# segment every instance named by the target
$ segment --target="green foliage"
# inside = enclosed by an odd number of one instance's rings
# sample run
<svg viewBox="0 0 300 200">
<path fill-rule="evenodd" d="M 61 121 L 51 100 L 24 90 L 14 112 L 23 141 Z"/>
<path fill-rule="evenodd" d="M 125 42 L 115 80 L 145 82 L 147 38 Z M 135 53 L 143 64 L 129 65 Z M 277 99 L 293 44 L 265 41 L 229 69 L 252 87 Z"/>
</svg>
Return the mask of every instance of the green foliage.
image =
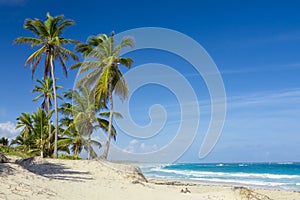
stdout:
<svg viewBox="0 0 300 200">
<path fill-rule="evenodd" d="M 106 145 L 103 155 L 105 159 L 107 158 L 110 141 L 111 137 L 116 137 L 113 133 L 113 125 L 112 127 L 114 113 L 113 108 L 113 99 L 112 94 L 113 92 L 121 98 L 122 100 L 127 98 L 128 94 L 128 86 L 124 77 L 122 73 L 119 68 L 119 65 L 122 65 L 128 68 L 132 65 L 133 61 L 131 58 L 124 58 L 119 55 L 121 50 L 126 47 L 134 48 L 134 42 L 132 38 L 128 37 L 123 38 L 120 44 L 118 45 L 115 44 L 114 33 L 111 33 L 110 37 L 104 34 L 96 36 L 90 37 L 86 44 L 78 44 L 75 50 L 82 53 L 84 57 L 92 58 L 91 61 L 87 61 L 75 64 L 76 65 L 71 66 L 71 69 L 75 69 L 80 67 L 79 72 L 80 75 L 84 74 L 83 78 L 80 78 L 76 85 L 78 87 L 89 87 L 94 93 L 95 98 L 95 102 L 99 103 L 104 102 L 105 106 L 109 101 L 110 105 L 109 110 L 110 111 L 109 118 L 109 123 L 107 124 L 108 134 Z"/>
<path fill-rule="evenodd" d="M 0 147 L 1 145 L 4 146 L 9 146 L 9 142 L 8 138 L 4 137 L 3 137 L 1 138 L 0 139 Z"/>
<path fill-rule="evenodd" d="M 23 158 L 27 158 L 32 156 L 32 155 L 26 152 L 24 152 L 16 148 L 11 147 L 7 146 L 4 146 L 0 145 L 0 153 L 2 153 L 8 156 L 15 156 Z"/>
<path fill-rule="evenodd" d="M 12 139 L 11 145 L 15 145 L 15 149 L 30 155 L 35 156 L 42 155 L 46 155 L 47 152 L 50 155 L 52 155 L 54 151 L 53 144 L 54 141 L 53 134 L 49 135 L 49 124 L 48 124 L 51 114 L 47 116 L 45 112 L 42 108 L 38 108 L 38 111 L 31 114 L 29 113 L 23 113 L 18 119 L 17 117 L 18 122 L 16 127 L 21 129 L 20 135 L 18 135 L 13 141 Z M 58 149 L 65 152 L 69 153 L 68 145 L 67 147 L 64 142 L 65 138 L 64 139 L 61 135 L 58 139 Z M 52 132 L 56 131 L 52 123 L 51 128 Z M 48 144 L 52 144 L 49 146 Z"/>
<path fill-rule="evenodd" d="M 39 19 L 26 19 L 24 24 L 24 28 L 32 32 L 36 37 L 20 37 L 13 41 L 17 44 L 30 44 L 32 48 L 36 46 L 40 48 L 37 50 L 28 57 L 25 63 L 25 66 L 29 64 L 32 70 L 32 77 L 36 70 L 39 63 L 43 60 L 42 57 L 45 56 L 44 62 L 44 77 L 50 76 L 51 66 L 51 56 L 61 64 L 64 73 L 67 77 L 67 69 L 65 63 L 70 57 L 77 62 L 79 60 L 78 56 L 67 49 L 63 47 L 63 45 L 72 44 L 77 44 L 78 41 L 70 39 L 62 38 L 62 32 L 68 27 L 74 25 L 74 21 L 70 20 L 65 20 L 63 15 L 52 17 L 48 12 L 46 15 L 47 20 L 43 22 Z"/>
<path fill-rule="evenodd" d="M 100 110 L 95 104 L 94 99 L 94 95 L 92 95 L 91 90 L 87 88 L 81 88 L 78 90 L 72 90 L 63 94 L 66 99 L 72 100 L 72 104 L 68 103 L 64 103 L 60 109 L 61 113 L 66 116 L 60 122 L 66 127 L 64 133 L 70 137 L 70 141 L 71 149 L 76 156 L 81 152 L 83 148 L 88 151 L 88 159 L 96 157 L 97 155 L 93 148 L 92 144 L 96 146 L 101 147 L 100 143 L 91 139 L 91 136 L 94 130 L 100 128 L 107 131 L 107 128 L 102 124 L 106 124 L 100 120 L 106 120 L 96 117 Z"/>
<path fill-rule="evenodd" d="M 26 19 L 24 24 L 24 28 L 32 32 L 35 37 L 21 37 L 17 38 L 14 42 L 18 44 L 30 44 L 32 48 L 37 46 L 39 49 L 35 51 L 29 56 L 25 62 L 25 66 L 30 65 L 32 72 L 32 78 L 40 62 L 40 61 L 44 61 L 44 78 L 51 76 L 53 84 L 53 89 L 55 117 L 54 157 L 57 158 L 58 152 L 58 111 L 56 91 L 56 87 L 54 71 L 54 61 L 59 62 L 66 77 L 67 77 L 67 68 L 65 64 L 71 57 L 74 61 L 79 61 L 78 56 L 71 51 L 63 47 L 64 46 L 70 44 L 76 44 L 79 42 L 71 39 L 67 39 L 62 36 L 63 31 L 68 27 L 74 25 L 74 21 L 70 20 L 65 20 L 63 15 L 52 17 L 48 12 L 46 15 L 47 20 L 43 22 L 39 19 Z M 50 103 L 46 106 L 50 107 Z"/>
<path fill-rule="evenodd" d="M 86 57 L 92 58 L 96 61 L 87 61 L 75 64 L 76 65 L 71 66 L 71 69 L 79 68 L 79 74 L 86 74 L 86 75 L 77 82 L 77 86 L 83 86 L 92 87 L 92 91 L 95 91 L 96 100 L 100 102 L 104 101 L 106 103 L 109 98 L 109 93 L 113 91 L 122 99 L 126 99 L 128 94 L 128 87 L 126 82 L 119 68 L 120 64 L 128 68 L 132 65 L 133 61 L 131 58 L 127 58 L 119 57 L 120 52 L 123 48 L 128 47 L 134 48 L 134 42 L 132 38 L 128 37 L 123 38 L 119 45 L 115 45 L 114 36 L 114 32 L 109 36 L 104 34 L 96 36 L 89 37 L 87 44 L 81 44 L 77 45 L 76 50 L 81 53 Z M 87 75 L 85 72 L 89 72 Z"/>
<path fill-rule="evenodd" d="M 82 160 L 82 158 L 81 157 L 68 154 L 61 154 L 57 157 L 60 159 L 71 160 Z"/>
<path fill-rule="evenodd" d="M 34 98 L 34 102 L 43 98 L 42 107 L 37 112 L 31 113 L 22 113 L 18 120 L 16 128 L 21 128 L 20 134 L 11 143 L 16 147 L 12 149 L 30 155 L 52 155 L 56 158 L 58 154 L 58 150 L 69 153 L 70 149 L 74 154 L 73 156 L 61 154 L 59 158 L 70 159 L 79 158 L 78 156 L 83 149 L 87 149 L 89 158 L 97 156 L 91 144 L 101 147 L 100 143 L 91 139 L 91 136 L 94 130 L 100 128 L 108 133 L 107 152 L 111 137 L 116 140 L 116 130 L 112 124 L 114 116 L 121 117 L 121 115 L 113 111 L 112 93 L 117 94 L 122 100 L 128 97 L 128 87 L 122 73 L 119 68 L 119 64 L 129 68 L 134 61 L 130 58 L 124 58 L 119 56 L 121 49 L 127 47 L 134 47 L 133 39 L 128 37 L 123 39 L 119 45 L 115 45 L 114 34 L 108 35 L 102 34 L 90 37 L 87 43 L 79 43 L 77 40 L 67 39 L 62 36 L 63 31 L 68 27 L 74 25 L 74 21 L 67 19 L 62 15 L 53 17 L 47 12 L 45 21 L 38 19 L 26 19 L 23 27 L 33 33 L 34 37 L 18 37 L 14 42 L 18 44 L 29 44 L 36 50 L 25 60 L 25 66 L 30 65 L 33 76 L 40 62 L 44 62 L 44 75 L 42 80 L 37 80 L 38 83 L 32 91 L 40 94 Z M 92 57 L 94 61 L 80 62 L 76 63 L 70 68 L 73 69 L 80 67 L 79 74 L 86 74 L 76 84 L 88 89 L 81 88 L 77 91 L 72 91 L 65 94 L 65 98 L 73 100 L 72 104 L 65 102 L 59 110 L 65 115 L 58 125 L 58 109 L 57 98 L 60 98 L 56 91 L 61 86 L 56 86 L 56 79 L 54 74 L 55 64 L 59 64 L 67 77 L 67 68 L 65 63 L 71 58 L 75 61 L 79 61 L 78 56 L 63 46 L 70 44 L 77 44 L 75 51 L 82 53 L 84 57 Z M 53 111 L 51 99 L 54 103 L 55 127 L 51 121 Z M 110 102 L 109 112 L 100 112 L 108 108 L 107 102 Z M 3 145 L 7 145 L 5 139 L 2 140 Z"/>
<path fill-rule="evenodd" d="M 50 112 L 52 105 L 52 100 L 54 99 L 53 88 L 53 83 L 52 79 L 49 78 L 51 77 L 48 77 L 44 78 L 40 79 L 42 80 L 36 79 L 37 85 L 35 85 L 33 90 L 31 91 L 34 93 L 39 93 L 39 95 L 34 98 L 33 101 L 36 101 L 42 98 L 43 100 L 43 101 L 40 107 L 44 109 L 46 113 L 50 113 Z M 64 87 L 61 86 L 56 86 L 56 90 Z M 62 97 L 57 94 L 57 98 L 62 99 Z M 57 82 L 57 77 L 56 80 Z"/>
</svg>

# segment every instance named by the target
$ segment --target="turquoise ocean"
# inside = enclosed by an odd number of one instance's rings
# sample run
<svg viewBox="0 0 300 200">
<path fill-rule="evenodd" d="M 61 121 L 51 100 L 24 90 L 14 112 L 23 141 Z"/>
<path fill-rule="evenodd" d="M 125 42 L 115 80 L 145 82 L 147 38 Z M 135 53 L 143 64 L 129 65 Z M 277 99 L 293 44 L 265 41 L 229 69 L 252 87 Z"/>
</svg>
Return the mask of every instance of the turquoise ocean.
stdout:
<svg viewBox="0 0 300 200">
<path fill-rule="evenodd" d="M 229 163 L 191 164 L 168 164 L 164 165 L 160 164 L 150 164 L 140 165 L 142 172 L 148 177 L 170 179 L 181 179 L 185 181 L 189 181 L 202 183 L 241 186 L 245 186 L 280 189 L 300 191 L 300 163 L 287 162 L 285 163 Z"/>
</svg>

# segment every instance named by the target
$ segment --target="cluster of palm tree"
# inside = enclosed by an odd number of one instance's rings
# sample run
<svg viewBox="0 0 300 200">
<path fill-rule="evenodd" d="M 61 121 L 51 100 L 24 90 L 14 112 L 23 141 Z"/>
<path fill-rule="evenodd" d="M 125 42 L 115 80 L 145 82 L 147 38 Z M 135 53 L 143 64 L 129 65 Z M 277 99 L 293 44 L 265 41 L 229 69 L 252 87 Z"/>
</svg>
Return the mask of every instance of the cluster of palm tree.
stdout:
<svg viewBox="0 0 300 200">
<path fill-rule="evenodd" d="M 25 19 L 24 28 L 32 32 L 36 37 L 19 37 L 14 42 L 18 44 L 30 44 L 32 48 L 37 47 L 37 50 L 30 55 L 25 62 L 25 66 L 30 65 L 32 72 L 32 79 L 39 64 L 43 62 L 44 72 L 42 79 L 37 81 L 38 85 L 34 87 L 33 92 L 37 92 L 40 94 L 32 100 L 36 101 L 42 98 L 42 103 L 36 112 L 30 113 L 22 113 L 18 119 L 17 128 L 21 129 L 20 135 L 15 138 L 12 143 L 22 150 L 30 153 L 51 156 L 58 158 L 58 151 L 63 151 L 68 153 L 73 152 L 74 156 L 78 156 L 84 148 L 88 153 L 88 159 L 98 156 L 93 148 L 96 146 L 101 147 L 100 142 L 93 140 L 91 136 L 97 129 L 101 129 L 107 132 L 107 140 L 102 158 L 107 159 L 111 138 L 116 139 L 116 130 L 113 125 L 113 117 L 122 116 L 118 113 L 115 113 L 113 109 L 113 92 L 123 98 L 127 98 L 128 92 L 128 88 L 125 80 L 119 68 L 120 64 L 129 68 L 134 61 L 129 58 L 123 58 L 119 56 L 121 49 L 125 47 L 133 47 L 133 39 L 124 37 L 120 44 L 116 45 L 114 38 L 114 33 L 109 35 L 101 34 L 89 37 L 87 43 L 80 43 L 79 41 L 62 37 L 63 31 L 68 27 L 74 24 L 73 20 L 66 20 L 62 15 L 53 17 L 47 12 L 45 22 L 38 19 Z M 79 73 L 84 75 L 77 83 L 75 89 L 68 91 L 63 94 L 63 98 L 56 92 L 61 87 L 56 84 L 57 79 L 55 75 L 55 65 L 59 64 L 67 78 L 67 71 L 66 62 L 71 58 L 76 62 L 69 69 L 75 69 L 79 68 Z M 75 52 L 82 54 L 83 58 L 90 61 L 80 62 L 77 54 L 64 47 L 64 45 L 75 44 Z M 58 106 L 57 98 L 63 100 L 61 106 Z M 55 123 L 51 122 L 54 118 Z"/>
</svg>

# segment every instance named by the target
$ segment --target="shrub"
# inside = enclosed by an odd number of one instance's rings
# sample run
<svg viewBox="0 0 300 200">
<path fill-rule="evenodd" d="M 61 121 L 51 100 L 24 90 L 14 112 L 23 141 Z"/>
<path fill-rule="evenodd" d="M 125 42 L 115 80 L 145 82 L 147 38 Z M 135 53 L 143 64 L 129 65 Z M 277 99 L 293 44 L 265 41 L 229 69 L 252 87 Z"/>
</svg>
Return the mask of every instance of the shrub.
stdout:
<svg viewBox="0 0 300 200">
<path fill-rule="evenodd" d="M 74 156 L 69 154 L 61 154 L 57 157 L 60 159 L 73 160 L 81 160 L 82 158 L 78 156 Z"/>
</svg>

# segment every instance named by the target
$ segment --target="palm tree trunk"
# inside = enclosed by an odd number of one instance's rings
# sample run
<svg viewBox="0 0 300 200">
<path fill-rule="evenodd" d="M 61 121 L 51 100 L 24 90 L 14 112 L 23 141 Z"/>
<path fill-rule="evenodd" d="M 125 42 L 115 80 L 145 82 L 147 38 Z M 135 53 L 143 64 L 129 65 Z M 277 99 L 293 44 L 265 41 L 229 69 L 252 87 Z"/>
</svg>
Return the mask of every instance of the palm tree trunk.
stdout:
<svg viewBox="0 0 300 200">
<path fill-rule="evenodd" d="M 91 141 L 91 135 L 92 134 L 88 133 L 88 160 L 90 160 L 91 148 L 91 143 L 90 145 Z"/>
<path fill-rule="evenodd" d="M 41 139 L 41 158 L 44 158 L 44 154 L 43 141 L 41 137 Z"/>
<path fill-rule="evenodd" d="M 112 129 L 113 115 L 113 103 L 112 90 L 111 83 L 112 85 L 111 81 L 112 83 L 111 79 L 108 86 L 109 88 L 109 95 L 110 109 L 109 122 L 108 131 L 108 135 L 106 144 L 103 155 L 102 156 L 103 158 L 107 160 L 109 148 L 110 146 L 111 133 Z"/>
<path fill-rule="evenodd" d="M 56 87 L 56 83 L 54 73 L 53 59 L 53 55 L 51 53 L 50 57 L 51 73 L 53 84 L 54 103 L 55 115 L 55 133 L 54 150 L 54 158 L 57 158 L 58 156 L 57 144 L 58 138 L 58 119 L 57 102 Z"/>
<path fill-rule="evenodd" d="M 48 157 L 52 156 L 51 155 L 51 140 L 50 142 L 51 138 L 51 134 L 52 136 L 51 131 L 52 131 L 51 128 L 51 119 L 49 118 L 48 121 L 49 131 L 48 135 L 49 133 L 48 138 Z M 49 98 L 51 97 L 47 97 L 47 117 L 49 117 L 50 110 L 50 100 Z"/>
<path fill-rule="evenodd" d="M 40 140 L 41 138 L 40 145 L 40 154 L 41 158 L 44 158 L 43 150 L 44 152 L 43 145 L 43 133 L 41 128 L 40 133 L 41 137 Z M 42 128 L 42 122 L 40 119 L 40 125 Z"/>
<path fill-rule="evenodd" d="M 43 152 L 44 154 L 43 150 L 44 152 L 43 146 L 42 133 L 41 136 L 41 141 L 40 150 L 40 154 L 41 158 L 44 158 L 44 155 Z"/>
</svg>

